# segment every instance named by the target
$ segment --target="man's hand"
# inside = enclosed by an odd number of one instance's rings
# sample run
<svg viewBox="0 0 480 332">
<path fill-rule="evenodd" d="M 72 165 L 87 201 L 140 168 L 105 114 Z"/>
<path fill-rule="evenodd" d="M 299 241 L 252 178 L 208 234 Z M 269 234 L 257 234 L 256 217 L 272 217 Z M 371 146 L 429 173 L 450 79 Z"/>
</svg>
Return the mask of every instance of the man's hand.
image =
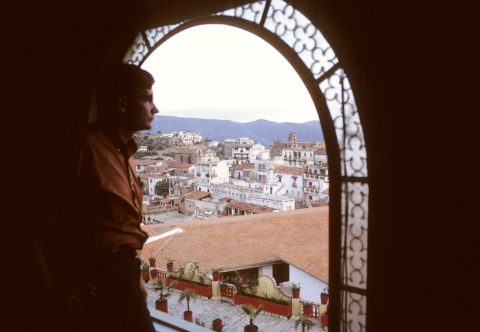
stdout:
<svg viewBox="0 0 480 332">
<path fill-rule="evenodd" d="M 148 293 L 145 286 L 144 282 L 142 278 L 142 276 L 140 273 L 139 288 L 141 293 L 144 297 L 145 301 L 147 301 L 148 295 Z"/>
</svg>

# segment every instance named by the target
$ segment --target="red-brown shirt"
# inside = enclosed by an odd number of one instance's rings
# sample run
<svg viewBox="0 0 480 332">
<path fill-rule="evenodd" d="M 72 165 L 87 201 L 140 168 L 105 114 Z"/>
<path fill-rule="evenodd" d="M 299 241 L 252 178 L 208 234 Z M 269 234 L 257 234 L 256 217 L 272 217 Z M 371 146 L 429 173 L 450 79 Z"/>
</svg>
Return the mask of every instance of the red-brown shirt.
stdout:
<svg viewBox="0 0 480 332">
<path fill-rule="evenodd" d="M 97 125 L 90 125 L 80 138 L 69 178 L 68 201 L 67 207 L 70 217 L 56 221 L 71 223 L 66 228 L 78 245 L 110 251 L 118 246 L 127 245 L 134 249 L 142 249 L 144 243 L 149 236 L 139 228 L 142 218 L 142 201 L 143 191 L 136 174 L 132 156 L 137 150 L 137 146 L 134 140 L 130 139 L 126 144 L 116 135 Z"/>
</svg>

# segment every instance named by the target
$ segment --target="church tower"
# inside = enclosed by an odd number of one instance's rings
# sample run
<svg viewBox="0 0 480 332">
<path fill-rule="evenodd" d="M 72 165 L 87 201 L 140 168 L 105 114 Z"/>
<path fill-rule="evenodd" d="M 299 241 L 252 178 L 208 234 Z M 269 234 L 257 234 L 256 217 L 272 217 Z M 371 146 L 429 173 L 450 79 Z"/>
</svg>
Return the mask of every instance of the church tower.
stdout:
<svg viewBox="0 0 480 332">
<path fill-rule="evenodd" d="M 289 134 L 288 139 L 287 147 L 290 148 L 298 148 L 297 139 L 295 133 L 293 133 L 293 132 Z"/>
</svg>

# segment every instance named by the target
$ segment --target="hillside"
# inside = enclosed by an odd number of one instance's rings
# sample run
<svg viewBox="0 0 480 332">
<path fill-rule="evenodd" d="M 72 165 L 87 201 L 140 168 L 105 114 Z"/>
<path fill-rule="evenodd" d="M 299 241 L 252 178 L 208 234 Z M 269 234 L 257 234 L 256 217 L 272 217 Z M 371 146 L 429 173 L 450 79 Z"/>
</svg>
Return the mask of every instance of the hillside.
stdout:
<svg viewBox="0 0 480 332">
<path fill-rule="evenodd" d="M 170 116 L 155 116 L 151 132 L 161 131 L 163 133 L 168 133 L 174 131 L 183 131 L 200 132 L 204 138 L 208 138 L 214 140 L 223 142 L 226 138 L 247 137 L 268 147 L 272 143 L 273 139 L 279 139 L 286 143 L 289 133 L 294 132 L 297 136 L 298 142 L 306 142 L 314 140 L 324 140 L 323 133 L 319 121 L 311 121 L 303 123 L 295 123 L 285 122 L 281 123 L 265 120 L 258 120 L 246 123 L 241 123 L 228 120 L 220 120 L 176 117 Z"/>
</svg>

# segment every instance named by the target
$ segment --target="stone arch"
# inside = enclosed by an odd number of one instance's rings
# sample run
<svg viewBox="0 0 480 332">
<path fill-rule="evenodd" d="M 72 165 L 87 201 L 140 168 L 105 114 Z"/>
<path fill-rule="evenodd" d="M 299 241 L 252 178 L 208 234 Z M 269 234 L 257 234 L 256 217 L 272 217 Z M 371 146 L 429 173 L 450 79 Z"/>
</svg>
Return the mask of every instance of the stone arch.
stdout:
<svg viewBox="0 0 480 332">
<path fill-rule="evenodd" d="M 330 224 L 331 234 L 338 235 L 330 238 L 330 248 L 342 248 L 342 253 L 330 260 L 330 276 L 331 284 L 336 286 L 331 289 L 331 305 L 340 308 L 340 325 L 342 331 L 346 331 L 348 326 L 361 328 L 366 326 L 368 203 L 369 192 L 366 147 L 360 117 L 350 84 L 341 62 L 320 31 L 302 12 L 282 0 L 271 0 L 255 2 L 215 14 L 140 32 L 123 58 L 125 62 L 141 66 L 147 57 L 164 42 L 183 30 L 202 24 L 224 24 L 238 27 L 255 34 L 271 44 L 290 62 L 304 82 L 316 107 L 322 126 L 326 142 L 331 177 Z M 357 310 L 346 310 L 353 305 Z M 296 140 L 291 144 L 299 145 Z M 340 204 L 343 197 L 345 204 Z"/>
</svg>

